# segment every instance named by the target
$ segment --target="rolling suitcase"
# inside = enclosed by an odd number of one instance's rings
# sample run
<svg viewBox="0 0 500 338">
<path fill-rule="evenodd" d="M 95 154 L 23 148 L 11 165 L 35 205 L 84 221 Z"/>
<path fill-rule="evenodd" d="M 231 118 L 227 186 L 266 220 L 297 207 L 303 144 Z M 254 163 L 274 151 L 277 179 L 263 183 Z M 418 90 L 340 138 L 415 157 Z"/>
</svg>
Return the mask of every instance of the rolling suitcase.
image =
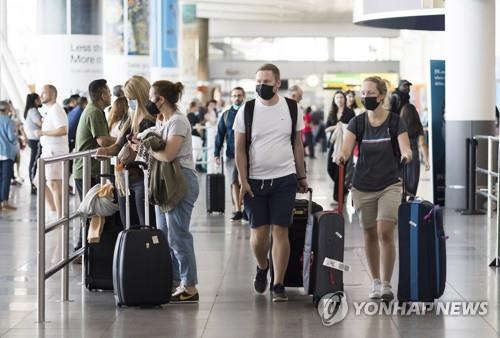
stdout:
<svg viewBox="0 0 500 338">
<path fill-rule="evenodd" d="M 223 213 L 225 212 L 225 182 L 224 167 L 223 158 L 221 155 L 221 173 L 211 174 L 206 174 L 206 194 L 207 212 L 210 213 L 216 212 Z"/>
<path fill-rule="evenodd" d="M 313 301 L 316 305 L 325 294 L 339 291 L 343 291 L 343 271 L 348 271 L 344 262 L 344 219 L 342 214 L 344 197 L 344 166 L 339 166 L 339 202 L 337 211 L 324 211 L 316 213 L 310 215 L 308 220 L 304 250 L 303 261 L 303 273 L 304 289 L 307 294 L 313 295 Z"/>
<path fill-rule="evenodd" d="M 97 290 L 113 290 L 113 276 L 112 272 L 113 268 L 113 259 L 115 246 L 119 233 L 124 229 L 121 221 L 119 212 L 117 212 L 113 215 L 105 218 L 105 222 L 99 243 L 87 243 L 85 253 L 85 284 L 88 290 L 92 291 Z"/>
<path fill-rule="evenodd" d="M 118 211 L 116 213 L 105 218 L 105 222 L 99 243 L 86 243 L 85 256 L 85 286 L 90 291 L 113 291 L 113 262 L 114 250 L 118 235 L 124 228 Z M 100 175 L 100 177 L 110 179 L 114 184 L 114 175 L 109 175 Z M 86 233 L 88 234 L 89 222 L 85 222 L 87 229 Z"/>
<path fill-rule="evenodd" d="M 323 208 L 318 204 L 312 201 L 312 189 L 308 189 L 308 199 L 296 199 L 292 217 L 291 225 L 289 231 L 290 255 L 283 283 L 285 287 L 303 287 L 302 265 L 307 222 L 310 214 L 316 212 L 323 210 Z M 269 259 L 270 265 L 271 285 L 273 285 L 274 279 L 274 272 L 272 262 L 272 255 L 270 252 Z"/>
<path fill-rule="evenodd" d="M 402 302 L 433 302 L 444 293 L 446 281 L 446 236 L 444 230 L 442 209 L 428 201 L 415 200 L 407 201 L 406 180 L 406 173 L 403 173 L 403 188 L 402 203 L 399 208 L 398 215 L 399 261 L 398 300 Z M 407 171 L 405 165 L 402 171 Z"/>
<path fill-rule="evenodd" d="M 117 306 L 157 306 L 170 302 L 172 287 L 172 264 L 170 251 L 168 243 L 161 230 L 150 227 L 149 222 L 149 202 L 147 197 L 145 201 L 145 213 L 146 225 L 130 226 L 130 204 L 128 192 L 129 188 L 128 170 L 125 170 L 126 202 L 126 230 L 122 231 L 119 235 L 115 249 L 113 265 L 113 282 L 115 294 L 115 301 Z M 144 179 L 146 192 L 148 185 L 147 165 L 142 162 L 133 162 L 144 168 Z"/>
</svg>

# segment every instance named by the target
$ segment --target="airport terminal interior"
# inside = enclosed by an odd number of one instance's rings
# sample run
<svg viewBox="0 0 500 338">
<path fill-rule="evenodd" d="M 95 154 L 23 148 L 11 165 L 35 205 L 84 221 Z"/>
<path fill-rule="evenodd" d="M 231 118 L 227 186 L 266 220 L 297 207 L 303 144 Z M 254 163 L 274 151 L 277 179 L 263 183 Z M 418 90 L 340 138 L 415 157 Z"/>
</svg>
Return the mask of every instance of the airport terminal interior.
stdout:
<svg viewBox="0 0 500 338">
<path fill-rule="evenodd" d="M 0 337 L 437 337 L 496 337 L 500 336 L 500 218 L 497 213 L 500 169 L 499 124 L 500 83 L 500 2 L 487 0 L 0 0 Z M 268 273 L 264 289 L 257 286 L 265 270 L 255 257 L 271 257 L 275 284 Z M 312 189 L 312 201 L 324 211 L 312 214 L 305 188 Z M 235 188 L 245 193 L 243 208 L 231 192 Z M 144 194 L 150 200 L 150 217 L 144 211 Z M 134 160 L 147 162 L 150 170 L 142 171 Z M 246 123 L 251 101 L 253 125 Z M 360 140 L 357 121 L 364 122 Z M 272 234 L 260 231 L 272 224 Z M 101 178 L 100 189 L 90 189 Z M 402 202 L 403 191 L 411 195 Z"/>
</svg>

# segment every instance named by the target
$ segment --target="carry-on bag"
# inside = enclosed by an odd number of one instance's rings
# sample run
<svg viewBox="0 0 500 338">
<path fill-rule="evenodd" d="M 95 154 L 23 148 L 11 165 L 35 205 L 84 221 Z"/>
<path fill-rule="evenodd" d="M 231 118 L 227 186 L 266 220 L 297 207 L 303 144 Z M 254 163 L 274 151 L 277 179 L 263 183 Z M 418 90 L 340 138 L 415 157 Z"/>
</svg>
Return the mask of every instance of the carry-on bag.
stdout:
<svg viewBox="0 0 500 338">
<path fill-rule="evenodd" d="M 172 286 L 172 263 L 169 245 L 162 231 L 150 226 L 149 218 L 148 181 L 148 176 L 147 164 L 143 162 L 133 162 L 125 167 L 126 213 L 126 229 L 120 233 L 115 248 L 113 266 L 113 281 L 116 306 L 157 306 L 170 302 Z M 130 225 L 129 177 L 128 172 L 129 165 L 137 165 L 144 170 L 145 198 L 145 225 Z"/>
<path fill-rule="evenodd" d="M 345 226 L 343 214 L 344 192 L 344 164 L 339 167 L 339 183 L 337 188 L 339 193 L 339 202 L 337 211 L 326 211 L 310 214 L 307 226 L 306 236 L 303 259 L 303 273 L 304 289 L 307 294 L 313 295 L 313 301 L 316 305 L 325 294 L 339 291 L 343 291 L 343 274 L 348 268 L 344 263 L 344 240 Z"/>
<path fill-rule="evenodd" d="M 446 281 L 446 238 L 443 222 L 443 210 L 429 201 L 414 199 L 407 202 L 406 173 L 403 172 L 403 187 L 402 202 L 398 211 L 399 260 L 398 301 L 403 302 L 433 302 L 444 293 Z M 403 165 L 403 171 L 407 169 L 407 165 Z"/>
</svg>

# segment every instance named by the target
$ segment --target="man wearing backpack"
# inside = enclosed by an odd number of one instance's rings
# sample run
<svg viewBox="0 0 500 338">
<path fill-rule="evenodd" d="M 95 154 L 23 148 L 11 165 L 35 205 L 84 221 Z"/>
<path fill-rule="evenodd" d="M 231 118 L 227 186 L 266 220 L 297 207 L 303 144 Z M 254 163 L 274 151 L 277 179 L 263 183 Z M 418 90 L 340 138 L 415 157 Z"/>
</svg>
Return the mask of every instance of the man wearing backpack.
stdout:
<svg viewBox="0 0 500 338">
<path fill-rule="evenodd" d="M 399 115 L 400 115 L 402 108 L 405 104 L 409 103 L 410 97 L 410 87 L 413 84 L 407 80 L 403 79 L 399 81 L 398 88 L 392 93 L 390 101 L 390 107 L 391 111 Z"/>
<path fill-rule="evenodd" d="M 288 228 L 291 223 L 296 192 L 306 193 L 308 186 L 304 163 L 304 151 L 300 135 L 304 126 L 303 117 L 295 100 L 282 97 L 277 94 L 280 84 L 280 71 L 275 65 L 265 64 L 258 69 L 256 75 L 256 92 L 259 96 L 254 100 L 249 100 L 238 112 L 234 126 L 236 147 L 236 161 L 241 187 L 239 200 L 244 202 L 251 226 L 251 245 L 257 261 L 257 271 L 254 282 L 254 288 L 259 293 L 264 293 L 267 287 L 267 273 L 269 269 L 268 255 L 270 247 L 270 232 L 273 239 L 272 252 L 274 275 L 274 285 L 272 285 L 272 299 L 276 302 L 288 300 L 283 283 L 290 252 L 290 246 L 288 238 Z"/>
<path fill-rule="evenodd" d="M 215 144 L 214 158 L 219 166 L 220 164 L 220 154 L 225 140 L 227 141 L 226 146 L 226 158 L 224 163 L 227 173 L 233 173 L 225 176 L 230 179 L 229 184 L 231 187 L 231 193 L 233 205 L 235 211 L 231 220 L 236 222 L 246 218 L 242 210 L 242 205 L 239 201 L 240 185 L 239 186 L 238 173 L 234 161 L 235 153 L 235 149 L 233 125 L 238 111 L 245 99 L 245 92 L 243 88 L 239 87 L 234 87 L 231 92 L 231 107 L 224 112 L 219 120 Z"/>
</svg>

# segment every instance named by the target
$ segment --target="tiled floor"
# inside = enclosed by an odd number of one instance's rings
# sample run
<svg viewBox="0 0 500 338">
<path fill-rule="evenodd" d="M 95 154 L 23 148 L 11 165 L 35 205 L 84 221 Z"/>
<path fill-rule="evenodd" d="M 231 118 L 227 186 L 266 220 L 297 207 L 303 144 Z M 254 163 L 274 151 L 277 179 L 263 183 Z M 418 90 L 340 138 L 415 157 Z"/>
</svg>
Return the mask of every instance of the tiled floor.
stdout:
<svg viewBox="0 0 500 338">
<path fill-rule="evenodd" d="M 290 302 L 273 305 L 268 295 L 255 295 L 252 285 L 255 264 L 249 244 L 249 232 L 248 227 L 229 223 L 226 216 L 206 214 L 203 188 L 197 203 L 192 226 L 198 263 L 201 300 L 197 305 L 168 305 L 160 309 L 115 308 L 112 292 L 89 293 L 81 284 L 81 265 L 71 265 L 70 302 L 62 303 L 58 301 L 60 292 L 60 277 L 58 273 L 47 281 L 47 323 L 36 324 L 36 231 L 35 198 L 31 198 L 26 185 L 13 191 L 14 203 L 19 206 L 19 211 L 0 214 L 0 336 L 6 337 L 239 337 L 416 337 L 493 337 L 498 335 L 500 323 L 498 307 L 499 301 L 498 270 L 487 267 L 496 248 L 496 227 L 488 223 L 485 216 L 463 217 L 450 210 L 446 211 L 445 222 L 448 235 L 448 275 L 446 291 L 443 300 L 489 301 L 488 315 L 475 317 L 426 315 L 422 316 L 356 316 L 351 303 L 355 301 L 366 301 L 370 282 L 362 246 L 362 234 L 357 224 L 346 224 L 346 241 L 345 262 L 351 264 L 352 270 L 345 274 L 345 287 L 350 307 L 346 320 L 331 327 L 324 327 L 310 299 L 299 290 L 289 289 Z M 316 201 L 328 208 L 331 197 L 331 184 L 325 173 L 325 158 L 319 158 L 308 165 Z M 421 195 L 428 196 L 429 180 L 424 178 Z M 395 286 L 398 272 L 396 267 L 393 282 Z M 55 243 L 53 234 L 48 243 Z M 201 177 L 202 188 L 205 180 Z"/>
</svg>

